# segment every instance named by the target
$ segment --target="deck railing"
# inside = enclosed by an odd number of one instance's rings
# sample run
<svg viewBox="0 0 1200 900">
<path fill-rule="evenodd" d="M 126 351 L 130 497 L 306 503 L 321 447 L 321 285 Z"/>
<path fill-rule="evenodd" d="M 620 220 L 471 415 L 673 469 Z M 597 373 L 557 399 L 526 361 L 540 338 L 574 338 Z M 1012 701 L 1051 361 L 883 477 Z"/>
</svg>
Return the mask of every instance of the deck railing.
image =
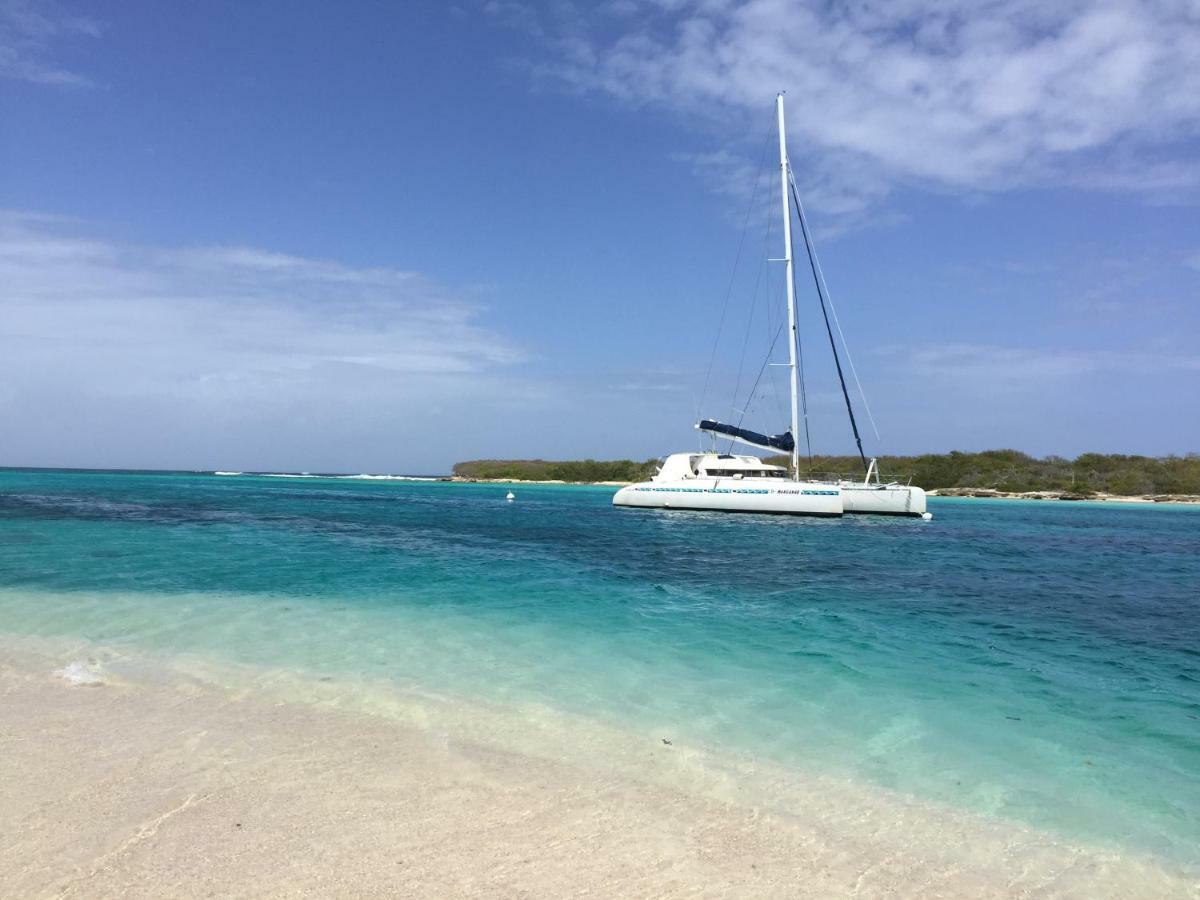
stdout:
<svg viewBox="0 0 1200 900">
<path fill-rule="evenodd" d="M 864 479 L 864 473 L 860 471 L 850 473 L 842 472 L 827 472 L 805 471 L 801 470 L 800 475 L 800 481 L 813 481 L 828 482 L 845 481 L 862 483 Z M 878 474 L 873 472 L 870 483 L 911 485 L 913 475 L 902 476 Z"/>
</svg>

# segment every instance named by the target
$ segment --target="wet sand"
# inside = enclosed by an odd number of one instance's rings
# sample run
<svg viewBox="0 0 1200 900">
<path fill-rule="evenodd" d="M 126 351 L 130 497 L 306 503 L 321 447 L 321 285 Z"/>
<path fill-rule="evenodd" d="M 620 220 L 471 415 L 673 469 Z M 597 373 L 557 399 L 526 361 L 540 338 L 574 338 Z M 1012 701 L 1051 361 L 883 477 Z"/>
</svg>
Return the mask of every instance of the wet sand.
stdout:
<svg viewBox="0 0 1200 900">
<path fill-rule="evenodd" d="M 936 897 L 1062 896 L 1079 898 L 1200 896 L 1195 881 L 1152 860 L 1066 844 L 1035 830 L 930 806 L 885 792 L 752 770 L 734 777 L 709 760 L 648 735 L 624 735 L 619 753 L 607 730 L 516 728 L 524 740 L 485 741 L 493 726 L 466 727 L 461 709 L 396 702 L 397 716 L 337 707 L 314 681 L 311 703 L 291 700 L 264 680 L 262 689 L 234 688 L 209 678 L 145 668 L 138 677 L 97 674 L 79 654 L 0 638 L 0 896 L 267 896 Z"/>
</svg>

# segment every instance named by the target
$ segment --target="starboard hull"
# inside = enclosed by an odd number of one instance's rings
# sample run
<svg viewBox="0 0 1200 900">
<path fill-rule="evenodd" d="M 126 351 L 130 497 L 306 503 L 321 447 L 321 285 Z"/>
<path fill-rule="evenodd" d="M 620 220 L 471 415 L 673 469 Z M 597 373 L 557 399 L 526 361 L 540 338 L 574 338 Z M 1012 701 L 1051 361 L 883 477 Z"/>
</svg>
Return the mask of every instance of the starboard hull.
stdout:
<svg viewBox="0 0 1200 900">
<path fill-rule="evenodd" d="M 922 488 L 904 485 L 881 485 L 849 483 L 842 483 L 841 489 L 844 512 L 848 514 L 866 514 L 923 517 L 926 512 L 926 493 Z"/>
</svg>

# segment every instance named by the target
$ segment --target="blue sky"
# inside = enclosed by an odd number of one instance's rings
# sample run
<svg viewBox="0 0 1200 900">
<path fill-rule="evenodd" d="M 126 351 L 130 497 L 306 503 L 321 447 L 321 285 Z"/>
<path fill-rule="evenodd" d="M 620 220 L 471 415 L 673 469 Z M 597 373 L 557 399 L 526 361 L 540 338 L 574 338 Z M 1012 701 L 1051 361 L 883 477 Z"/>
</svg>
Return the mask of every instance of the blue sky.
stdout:
<svg viewBox="0 0 1200 900">
<path fill-rule="evenodd" d="M 786 428 L 775 368 L 747 398 L 783 303 L 779 271 L 761 260 L 780 254 L 771 137 L 774 92 L 787 90 L 792 161 L 819 240 L 822 262 L 881 437 L 867 427 L 868 452 L 915 452 L 1012 446 L 1038 454 L 1096 451 L 1162 454 L 1200 450 L 1200 10 L 1184 2 L 1034 4 L 1018 0 L 816 4 L 761 0 L 616 0 L 606 3 L 91 3 L 0 0 L 0 464 L 425 472 L 471 457 L 648 457 L 696 446 L 696 412 L 775 431 Z M 811 289 L 800 283 L 814 449 L 848 453 L 852 446 Z"/>
</svg>

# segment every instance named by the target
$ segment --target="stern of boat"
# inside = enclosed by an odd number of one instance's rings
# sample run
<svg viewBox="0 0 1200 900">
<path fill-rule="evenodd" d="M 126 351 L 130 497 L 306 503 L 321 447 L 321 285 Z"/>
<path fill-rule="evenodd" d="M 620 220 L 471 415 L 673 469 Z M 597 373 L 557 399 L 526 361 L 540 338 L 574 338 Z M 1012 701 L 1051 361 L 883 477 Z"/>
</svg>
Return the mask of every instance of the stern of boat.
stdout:
<svg viewBox="0 0 1200 900">
<path fill-rule="evenodd" d="M 926 515 L 927 507 L 926 491 L 918 486 L 894 484 L 866 484 L 858 482 L 842 482 L 842 493 L 845 512 L 849 513 L 922 517 Z"/>
</svg>

